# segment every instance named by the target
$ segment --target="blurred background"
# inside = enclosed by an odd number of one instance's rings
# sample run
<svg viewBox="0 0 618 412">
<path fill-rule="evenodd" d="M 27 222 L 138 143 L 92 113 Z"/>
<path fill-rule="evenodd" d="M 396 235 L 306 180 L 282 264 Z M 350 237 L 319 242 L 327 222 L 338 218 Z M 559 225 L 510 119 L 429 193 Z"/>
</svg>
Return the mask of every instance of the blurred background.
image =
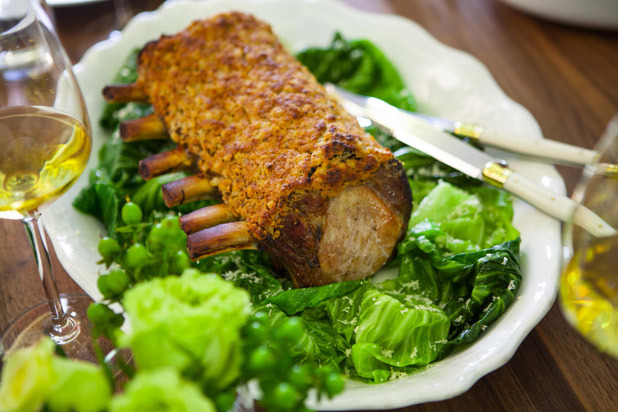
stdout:
<svg viewBox="0 0 618 412">
<path fill-rule="evenodd" d="M 41 0 L 56 18 L 59 33 L 63 42 L 71 44 L 67 46 L 71 58 L 76 62 L 91 44 L 93 38 L 100 40 L 107 38 L 112 30 L 119 29 L 134 15 L 141 12 L 154 10 L 162 4 L 165 0 Z M 575 28 L 618 32 L 618 0 L 482 0 L 489 4 L 487 6 L 502 13 L 502 10 L 533 16 L 534 19 L 544 20 Z M 353 6 L 375 12 L 396 13 L 403 3 L 427 3 L 427 0 L 342 0 Z M 79 27 L 85 36 L 68 38 L 68 33 L 73 33 Z M 466 6 L 467 1 L 454 1 L 458 7 L 475 7 L 472 5 Z M 433 8 L 438 10 L 442 7 L 440 2 L 434 2 Z"/>
<path fill-rule="evenodd" d="M 55 19 L 59 36 L 73 62 L 77 62 L 88 48 L 95 42 L 108 38 L 113 31 L 121 28 L 134 15 L 141 12 L 154 10 L 162 4 L 164 0 L 46 0 L 47 8 Z M 76 37 L 76 31 L 84 34 Z"/>
</svg>

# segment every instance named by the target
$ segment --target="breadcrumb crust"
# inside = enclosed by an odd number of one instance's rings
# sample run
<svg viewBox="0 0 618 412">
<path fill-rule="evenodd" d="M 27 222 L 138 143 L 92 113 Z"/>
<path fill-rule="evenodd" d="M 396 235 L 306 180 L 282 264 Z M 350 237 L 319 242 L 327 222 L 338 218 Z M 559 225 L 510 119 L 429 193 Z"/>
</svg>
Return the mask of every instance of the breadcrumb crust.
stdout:
<svg viewBox="0 0 618 412">
<path fill-rule="evenodd" d="M 230 207 L 236 216 L 246 221 L 253 236 L 258 240 L 277 237 L 281 228 L 282 218 L 306 193 L 320 193 L 324 200 L 336 196 L 347 186 L 360 184 L 371 177 L 379 167 L 393 159 L 392 153 L 380 145 L 333 99 L 329 96 L 313 75 L 288 52 L 277 39 L 269 25 L 243 13 L 231 12 L 193 23 L 183 31 L 147 44 L 139 55 L 139 73 L 137 85 L 148 95 L 156 113 L 164 122 L 172 139 L 197 157 L 199 169 L 220 191 L 224 202 Z"/>
</svg>

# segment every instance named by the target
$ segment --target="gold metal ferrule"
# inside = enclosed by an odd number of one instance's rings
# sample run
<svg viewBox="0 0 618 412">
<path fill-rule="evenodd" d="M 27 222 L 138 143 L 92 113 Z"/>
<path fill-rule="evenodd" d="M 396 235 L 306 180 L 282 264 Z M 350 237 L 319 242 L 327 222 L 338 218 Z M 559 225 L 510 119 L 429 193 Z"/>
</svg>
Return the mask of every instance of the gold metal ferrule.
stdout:
<svg viewBox="0 0 618 412">
<path fill-rule="evenodd" d="M 481 125 L 469 123 L 460 122 L 456 122 L 455 127 L 453 133 L 459 136 L 471 138 L 475 141 L 479 139 L 484 129 Z"/>
<path fill-rule="evenodd" d="M 597 169 L 596 173 L 602 175 L 609 177 L 613 179 L 618 179 L 618 165 L 616 164 L 604 163 L 599 163 L 597 167 Z"/>
<path fill-rule="evenodd" d="M 501 189 L 508 178 L 512 174 L 512 170 L 508 166 L 506 163 L 501 163 L 497 161 L 492 162 L 488 162 L 484 167 L 482 172 L 483 176 L 483 180 L 488 183 Z"/>
</svg>

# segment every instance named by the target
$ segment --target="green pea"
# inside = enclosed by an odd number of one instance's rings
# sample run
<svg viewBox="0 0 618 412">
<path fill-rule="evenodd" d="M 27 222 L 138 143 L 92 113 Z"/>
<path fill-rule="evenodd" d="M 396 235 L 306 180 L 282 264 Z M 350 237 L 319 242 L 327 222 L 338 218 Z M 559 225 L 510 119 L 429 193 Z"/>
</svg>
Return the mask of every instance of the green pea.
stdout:
<svg viewBox="0 0 618 412">
<path fill-rule="evenodd" d="M 147 240 L 147 245 L 149 250 L 154 251 L 159 251 L 164 249 L 165 245 L 168 240 L 165 232 L 162 227 L 161 223 L 156 223 L 158 224 L 154 225 L 149 234 Z"/>
<path fill-rule="evenodd" d="M 109 276 L 107 275 L 101 275 L 97 280 L 97 286 L 102 295 L 106 298 L 112 297 L 113 293 L 111 289 L 108 284 Z"/>
<path fill-rule="evenodd" d="M 116 240 L 109 237 L 103 237 L 98 244 L 98 249 L 99 253 L 102 257 L 106 259 L 110 259 L 121 252 L 120 246 Z"/>
<path fill-rule="evenodd" d="M 176 232 L 179 227 L 179 220 L 178 216 L 168 215 L 161 222 L 161 226 L 165 229 L 170 231 L 171 232 Z"/>
<path fill-rule="evenodd" d="M 214 398 L 215 403 L 217 407 L 217 410 L 222 411 L 230 411 L 234 409 L 235 395 L 229 392 L 225 392 L 218 395 Z"/>
<path fill-rule="evenodd" d="M 178 221 L 178 217 L 174 216 L 166 216 L 161 222 L 156 225 L 156 227 L 160 233 L 160 236 L 164 237 L 167 241 L 167 243 L 171 243 L 177 238 L 179 230 L 181 230 Z"/>
<path fill-rule="evenodd" d="M 186 252 L 182 250 L 180 250 L 171 255 L 170 262 L 170 273 L 179 275 L 183 273 L 184 270 L 190 267 L 190 259 Z"/>
<path fill-rule="evenodd" d="M 271 369 L 274 365 L 276 361 L 274 356 L 272 352 L 268 347 L 264 346 L 260 346 L 251 353 L 249 360 L 249 369 L 255 372 L 260 372 L 265 371 Z"/>
<path fill-rule="evenodd" d="M 310 384 L 310 372 L 306 366 L 296 364 L 292 366 L 288 375 L 288 380 L 297 388 L 302 390 L 307 388 Z"/>
<path fill-rule="evenodd" d="M 130 279 L 126 272 L 122 270 L 117 269 L 110 272 L 107 278 L 107 286 L 115 295 L 119 295 L 123 293 L 128 287 L 130 283 Z"/>
<path fill-rule="evenodd" d="M 124 323 L 124 315 L 120 313 L 118 314 L 114 313 L 110 308 L 111 317 L 112 316 L 109 321 L 109 324 L 114 327 L 117 328 L 121 327 Z"/>
<path fill-rule="evenodd" d="M 121 214 L 122 219 L 127 225 L 140 223 L 142 219 L 142 212 L 140 206 L 132 202 L 128 202 L 122 207 Z"/>
<path fill-rule="evenodd" d="M 262 342 L 266 339 L 267 335 L 267 330 L 264 324 L 258 321 L 253 320 L 246 326 L 245 331 L 248 337 L 255 340 L 255 341 Z"/>
<path fill-rule="evenodd" d="M 87 312 L 87 316 L 93 324 L 100 324 L 106 322 L 109 318 L 115 314 L 105 305 L 101 303 L 93 303 L 88 307 Z"/>
<path fill-rule="evenodd" d="M 186 236 L 180 228 L 177 216 L 168 216 L 154 226 L 149 233 L 147 243 L 149 250 L 158 251 L 165 249 L 185 249 L 186 245 Z"/>
<path fill-rule="evenodd" d="M 180 227 L 179 220 L 179 216 L 168 215 L 160 222 L 163 232 L 168 239 L 167 244 L 171 247 L 176 247 L 181 249 L 185 248 L 187 239 L 186 235 Z"/>
<path fill-rule="evenodd" d="M 332 397 L 336 394 L 341 392 L 343 389 L 345 384 L 343 379 L 340 374 L 335 372 L 330 372 L 332 373 L 327 374 L 324 380 L 324 387 L 328 395 Z"/>
<path fill-rule="evenodd" d="M 275 332 L 275 336 L 279 339 L 292 343 L 296 343 L 300 341 L 304 334 L 304 326 L 301 318 L 297 317 L 290 317 L 279 326 Z"/>
<path fill-rule="evenodd" d="M 140 243 L 135 243 L 126 250 L 125 257 L 125 262 L 127 267 L 134 269 L 145 266 L 148 263 L 149 257 L 148 251 L 144 245 Z"/>
<path fill-rule="evenodd" d="M 279 409 L 284 410 L 291 410 L 295 407 L 298 402 L 299 398 L 299 394 L 293 386 L 286 382 L 280 382 L 275 388 L 273 392 L 273 402 Z"/>
<path fill-rule="evenodd" d="M 252 317 L 253 319 L 263 324 L 267 323 L 269 321 L 269 317 L 267 313 L 260 311 L 257 312 L 252 315 Z"/>
</svg>

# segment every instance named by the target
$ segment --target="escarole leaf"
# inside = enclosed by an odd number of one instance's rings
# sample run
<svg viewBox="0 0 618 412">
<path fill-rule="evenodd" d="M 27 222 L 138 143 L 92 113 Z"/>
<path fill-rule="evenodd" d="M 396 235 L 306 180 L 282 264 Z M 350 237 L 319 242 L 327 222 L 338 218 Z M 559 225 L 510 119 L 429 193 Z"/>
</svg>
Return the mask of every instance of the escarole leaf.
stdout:
<svg viewBox="0 0 618 412">
<path fill-rule="evenodd" d="M 455 253 L 477 250 L 517 238 L 520 234 L 511 224 L 513 213 L 510 198 L 504 193 L 492 188 L 482 187 L 474 187 L 468 192 L 441 180 L 422 200 L 413 213 L 410 219 L 410 235 L 399 247 L 400 252 L 405 252 L 407 242 L 420 236 L 427 236 L 435 242 L 439 250 Z"/>
<path fill-rule="evenodd" d="M 166 206 L 165 205 L 161 189 L 164 184 L 180 179 L 188 175 L 182 172 L 178 172 L 176 173 L 171 173 L 153 178 L 143 184 L 136 190 L 131 199 L 135 203 L 139 205 L 144 214 L 149 215 L 155 210 L 164 210 Z"/>
<path fill-rule="evenodd" d="M 98 182 L 94 184 L 94 188 L 100 209 L 102 219 L 105 225 L 108 229 L 108 234 L 113 237 L 115 236 L 115 230 L 118 225 L 119 227 L 121 200 L 116 191 L 112 186 L 104 182 Z"/>
<path fill-rule="evenodd" d="M 358 319 L 358 323 L 354 336 L 355 343 L 352 347 L 352 359 L 358 373 L 363 377 L 373 378 L 374 369 L 382 369 L 388 372 L 390 366 L 400 367 L 414 365 L 424 365 L 436 359 L 442 348 L 447 342 L 450 323 L 445 313 L 439 308 L 433 305 L 423 303 L 412 298 L 408 299 L 403 303 L 394 298 L 375 290 L 369 290 L 365 294 L 361 303 Z M 369 369 L 364 366 L 371 365 Z M 375 360 L 379 361 L 378 365 Z"/>
<path fill-rule="evenodd" d="M 512 198 L 509 194 L 503 191 L 488 187 L 479 186 L 469 188 L 470 192 L 479 197 L 482 205 L 481 214 L 485 222 L 484 247 L 488 247 L 494 245 L 517 238 L 520 234 L 511 223 L 513 218 Z"/>
<path fill-rule="evenodd" d="M 316 319 L 312 318 L 306 314 L 302 316 L 305 332 L 303 336 L 291 350 L 293 356 L 298 360 L 313 360 L 318 361 L 323 364 L 331 363 L 335 366 L 343 360 L 343 353 L 351 347 L 345 340 L 332 329 L 329 323 L 326 319 Z M 260 311 L 268 314 L 270 323 L 276 328 L 287 321 L 288 317 L 279 307 L 271 303 L 266 304 L 254 305 L 254 311 Z"/>
<path fill-rule="evenodd" d="M 351 343 L 359 321 L 359 313 L 361 304 L 366 293 L 372 286 L 367 283 L 355 291 L 345 296 L 327 301 L 324 306 L 327 315 L 334 330 L 345 338 L 347 342 Z"/>
<path fill-rule="evenodd" d="M 474 341 L 487 326 L 499 317 L 514 300 L 522 280 L 520 271 L 519 258 L 519 247 L 520 241 L 518 239 L 484 250 L 485 255 L 477 258 L 473 263 L 463 264 L 462 272 L 470 271 L 469 278 L 474 279 L 473 288 L 468 300 L 458 300 L 450 303 L 446 310 L 453 322 L 453 327 L 450 334 L 451 339 L 450 344 L 468 343 Z M 470 257 L 460 256 L 460 260 L 469 262 L 474 258 Z M 458 259 L 454 255 L 451 260 Z"/>
<path fill-rule="evenodd" d="M 115 230 L 120 222 L 120 207 L 123 202 L 122 198 L 114 186 L 105 181 L 99 181 L 95 178 L 93 183 L 89 186 L 83 189 L 73 201 L 73 206 L 80 211 L 94 216 L 103 222 L 107 230 L 109 236 L 115 237 Z"/>
<path fill-rule="evenodd" d="M 393 370 L 397 369 L 402 371 L 424 365 L 436 359 L 447 343 L 450 322 L 448 317 L 438 306 L 409 297 L 400 299 L 390 296 L 367 282 L 360 282 L 357 288 L 350 293 L 321 302 L 312 309 L 306 308 L 302 315 L 307 324 L 308 335 L 312 337 L 315 343 L 314 348 L 318 350 L 317 355 L 341 363 L 349 376 L 381 382 L 390 378 Z"/>
<path fill-rule="evenodd" d="M 416 111 L 416 103 L 411 93 L 406 87 L 397 70 L 380 49 L 368 40 L 346 40 L 340 33 L 336 33 L 329 47 L 325 48 L 309 48 L 297 54 L 298 60 L 306 66 L 316 77 L 320 83 L 334 83 L 348 90 L 356 93 L 379 98 L 395 106 L 412 111 Z"/>
<path fill-rule="evenodd" d="M 241 250 L 243 251 L 238 251 L 230 252 L 201 259 L 197 265 L 198 268 L 216 273 L 220 273 L 224 279 L 243 289 L 247 290 L 250 294 L 253 305 L 256 306 L 263 303 L 266 299 L 291 287 L 291 282 L 278 279 L 274 274 L 269 262 L 268 256 L 258 252 Z"/>
<path fill-rule="evenodd" d="M 355 281 L 335 283 L 323 286 L 297 289 L 290 289 L 269 298 L 265 303 L 272 303 L 276 305 L 288 315 L 292 315 L 297 313 L 308 307 L 313 307 L 321 302 L 334 297 L 345 295 L 357 289 L 361 286 L 361 282 Z"/>
</svg>

